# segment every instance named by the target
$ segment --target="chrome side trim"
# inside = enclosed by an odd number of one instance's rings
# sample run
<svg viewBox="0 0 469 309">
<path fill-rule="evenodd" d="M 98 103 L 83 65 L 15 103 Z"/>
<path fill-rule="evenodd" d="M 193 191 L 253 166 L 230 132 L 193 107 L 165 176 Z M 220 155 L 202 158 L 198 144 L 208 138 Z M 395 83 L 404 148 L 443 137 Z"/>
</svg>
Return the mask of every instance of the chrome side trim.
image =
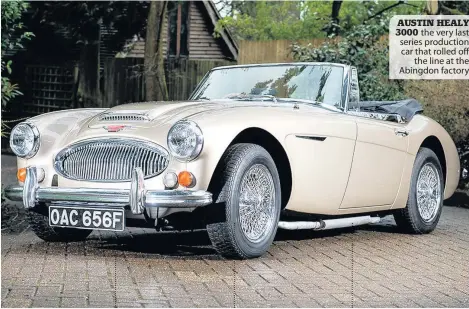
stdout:
<svg viewBox="0 0 469 309">
<path fill-rule="evenodd" d="M 318 141 L 323 141 L 328 137 L 317 136 L 301 135 L 294 135 L 298 138 L 313 140 Z"/>
</svg>

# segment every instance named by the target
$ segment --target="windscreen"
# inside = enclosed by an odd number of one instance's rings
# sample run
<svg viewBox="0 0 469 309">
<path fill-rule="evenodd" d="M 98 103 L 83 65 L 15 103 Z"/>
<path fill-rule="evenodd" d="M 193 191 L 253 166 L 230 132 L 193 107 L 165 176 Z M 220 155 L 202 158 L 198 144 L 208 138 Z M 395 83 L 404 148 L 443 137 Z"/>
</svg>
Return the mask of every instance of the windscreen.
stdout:
<svg viewBox="0 0 469 309">
<path fill-rule="evenodd" d="M 191 97 L 192 100 L 208 99 L 206 100 L 223 99 L 238 95 L 267 95 L 279 98 L 289 98 L 315 101 L 339 107 L 341 105 L 344 70 L 342 66 L 322 65 L 282 65 L 264 66 L 259 66 L 234 67 L 230 68 L 216 69 L 209 73 Z"/>
</svg>

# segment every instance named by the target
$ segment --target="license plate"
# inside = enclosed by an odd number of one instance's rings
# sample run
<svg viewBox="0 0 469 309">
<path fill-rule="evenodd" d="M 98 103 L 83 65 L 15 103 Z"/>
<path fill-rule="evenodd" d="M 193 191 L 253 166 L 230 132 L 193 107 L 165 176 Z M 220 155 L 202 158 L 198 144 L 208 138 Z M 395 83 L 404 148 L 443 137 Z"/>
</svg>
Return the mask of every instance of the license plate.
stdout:
<svg viewBox="0 0 469 309">
<path fill-rule="evenodd" d="M 91 229 L 106 230 L 123 231 L 125 226 L 124 209 L 113 209 L 93 208 L 61 206 L 49 206 L 49 225 L 57 227 L 69 227 L 83 229 Z"/>
</svg>

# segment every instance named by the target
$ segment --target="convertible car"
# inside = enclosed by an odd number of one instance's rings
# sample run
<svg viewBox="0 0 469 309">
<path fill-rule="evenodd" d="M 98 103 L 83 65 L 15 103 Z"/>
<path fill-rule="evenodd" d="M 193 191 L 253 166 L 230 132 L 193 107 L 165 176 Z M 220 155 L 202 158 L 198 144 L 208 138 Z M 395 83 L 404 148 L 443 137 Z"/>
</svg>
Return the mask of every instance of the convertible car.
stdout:
<svg viewBox="0 0 469 309">
<path fill-rule="evenodd" d="M 36 235 L 46 241 L 80 241 L 96 229 L 121 231 L 130 226 L 145 226 L 160 229 L 186 230 L 206 228 L 215 249 L 223 256 L 237 258 L 259 257 L 269 249 L 278 228 L 320 230 L 376 223 L 385 215 L 393 214 L 399 228 L 410 233 L 428 233 L 435 229 L 441 214 L 443 200 L 450 197 L 456 189 L 460 175 L 460 164 L 456 148 L 450 136 L 438 123 L 422 115 L 420 103 L 412 99 L 392 102 L 360 102 L 357 70 L 352 66 L 330 63 L 286 63 L 219 67 L 207 73 L 186 102 L 146 102 L 121 105 L 108 109 L 80 109 L 60 111 L 37 116 L 17 125 L 11 132 L 10 146 L 17 156 L 19 185 L 9 187 L 4 191 L 9 199 L 21 201 L 28 210 L 29 222 Z"/>
</svg>

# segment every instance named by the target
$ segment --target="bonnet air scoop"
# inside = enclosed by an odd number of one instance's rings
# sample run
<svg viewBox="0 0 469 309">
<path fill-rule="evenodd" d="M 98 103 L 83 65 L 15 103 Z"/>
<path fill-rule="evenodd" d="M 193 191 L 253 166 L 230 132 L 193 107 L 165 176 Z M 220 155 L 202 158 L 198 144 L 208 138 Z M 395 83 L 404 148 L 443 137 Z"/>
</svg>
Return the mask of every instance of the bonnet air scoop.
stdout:
<svg viewBox="0 0 469 309">
<path fill-rule="evenodd" d="M 145 127 L 157 125 L 185 118 L 194 114 L 215 109 L 220 109 L 226 107 L 226 104 L 194 101 L 184 101 L 182 102 L 148 102 L 134 103 L 115 106 L 104 112 L 94 117 L 88 124 L 88 128 L 101 128 L 108 125 L 129 125 L 133 127 Z"/>
<path fill-rule="evenodd" d="M 138 113 L 130 111 L 126 112 L 111 112 L 105 113 L 99 116 L 97 120 L 100 122 L 106 122 L 123 121 L 142 122 L 146 122 L 150 121 L 150 117 L 146 114 L 144 113 Z"/>
</svg>

